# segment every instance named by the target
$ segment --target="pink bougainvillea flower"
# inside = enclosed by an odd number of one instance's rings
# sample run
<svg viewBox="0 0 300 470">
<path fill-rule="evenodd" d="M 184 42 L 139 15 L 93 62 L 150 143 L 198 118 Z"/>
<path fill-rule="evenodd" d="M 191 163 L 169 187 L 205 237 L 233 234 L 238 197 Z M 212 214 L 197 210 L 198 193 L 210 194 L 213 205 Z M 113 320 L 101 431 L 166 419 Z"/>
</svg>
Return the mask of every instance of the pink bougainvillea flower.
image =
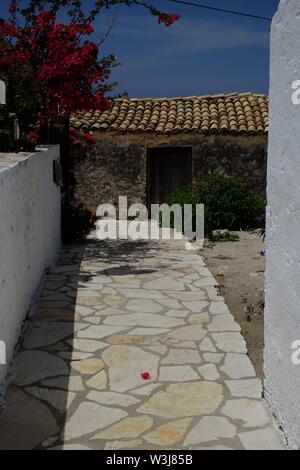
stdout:
<svg viewBox="0 0 300 470">
<path fill-rule="evenodd" d="M 151 380 L 151 376 L 149 372 L 143 372 L 141 375 L 142 379 L 146 381 Z"/>
</svg>

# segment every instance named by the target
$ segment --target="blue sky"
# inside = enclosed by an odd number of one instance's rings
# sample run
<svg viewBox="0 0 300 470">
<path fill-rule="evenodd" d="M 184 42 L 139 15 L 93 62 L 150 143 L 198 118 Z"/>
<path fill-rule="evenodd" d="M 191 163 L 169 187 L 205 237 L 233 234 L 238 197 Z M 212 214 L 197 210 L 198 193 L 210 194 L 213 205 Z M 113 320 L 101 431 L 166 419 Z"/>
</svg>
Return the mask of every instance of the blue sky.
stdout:
<svg viewBox="0 0 300 470">
<path fill-rule="evenodd" d="M 152 4 L 162 10 L 180 14 L 181 19 L 170 28 L 158 25 L 156 19 L 152 17 L 141 7 L 129 8 L 123 6 L 119 9 L 114 27 L 103 48 L 103 55 L 114 53 L 121 64 L 112 74 L 112 79 L 119 82 L 119 92 L 126 91 L 133 97 L 165 97 L 223 93 L 235 91 L 243 92 L 247 91 L 268 93 L 269 78 L 269 22 L 234 16 L 173 3 L 167 0 L 152 0 Z M 196 3 L 201 3 L 222 8 L 236 10 L 269 17 L 274 16 L 280 0 L 192 0 Z M 110 23 L 113 11 L 108 9 L 97 20 L 95 26 L 95 38 L 102 37 Z M 1 0 L 0 15 L 4 11 L 9 0 Z"/>
</svg>

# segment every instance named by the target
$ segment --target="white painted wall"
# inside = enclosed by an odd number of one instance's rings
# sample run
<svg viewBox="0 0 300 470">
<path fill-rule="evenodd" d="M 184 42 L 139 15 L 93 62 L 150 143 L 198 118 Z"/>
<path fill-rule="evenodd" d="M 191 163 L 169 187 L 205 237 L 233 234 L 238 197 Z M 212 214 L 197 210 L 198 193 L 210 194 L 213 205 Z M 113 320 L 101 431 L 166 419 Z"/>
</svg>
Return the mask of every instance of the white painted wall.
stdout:
<svg viewBox="0 0 300 470">
<path fill-rule="evenodd" d="M 265 379 L 266 395 L 276 416 L 280 420 L 292 448 L 300 448 L 300 366 L 292 364 L 292 343 L 296 340 L 300 340 L 300 98 L 298 105 L 292 103 L 292 84 L 300 78 L 300 0 L 282 0 L 279 9 L 273 21 L 271 39 L 271 55 L 270 126 L 268 164 L 268 190 L 267 253 L 265 330 Z"/>
<path fill-rule="evenodd" d="M 22 322 L 25 318 L 35 294 L 43 277 L 46 268 L 50 266 L 57 256 L 60 245 L 60 188 L 53 183 L 53 160 L 58 158 L 59 151 L 58 147 L 53 147 L 25 157 L 17 157 L 18 162 L 5 165 L 5 161 L 9 162 L 9 157 L 5 159 L 5 155 L 0 154 L 0 340 L 6 344 L 6 365 L 0 365 L 0 386 L 5 378 L 8 366 L 13 356 L 14 348 L 20 334 Z"/>
</svg>

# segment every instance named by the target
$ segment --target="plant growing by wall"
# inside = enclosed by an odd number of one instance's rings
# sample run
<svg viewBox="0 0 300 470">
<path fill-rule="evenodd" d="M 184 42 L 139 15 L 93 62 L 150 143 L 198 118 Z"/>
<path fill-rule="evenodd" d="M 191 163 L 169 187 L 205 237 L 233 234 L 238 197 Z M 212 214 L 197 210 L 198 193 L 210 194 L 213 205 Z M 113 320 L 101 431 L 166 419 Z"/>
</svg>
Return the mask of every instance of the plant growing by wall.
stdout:
<svg viewBox="0 0 300 470">
<path fill-rule="evenodd" d="M 232 230 L 238 230 L 256 227 L 256 220 L 263 212 L 266 205 L 265 199 L 252 193 L 245 183 L 237 181 L 235 178 L 221 174 L 216 174 L 204 178 L 201 183 L 197 185 L 179 189 L 172 195 L 168 199 L 167 203 L 171 205 L 178 202 L 182 207 L 186 204 L 193 204 L 195 214 L 195 204 L 204 204 L 205 224 L 205 229 L 206 235 L 211 236 L 212 231 L 225 229 Z"/>
</svg>

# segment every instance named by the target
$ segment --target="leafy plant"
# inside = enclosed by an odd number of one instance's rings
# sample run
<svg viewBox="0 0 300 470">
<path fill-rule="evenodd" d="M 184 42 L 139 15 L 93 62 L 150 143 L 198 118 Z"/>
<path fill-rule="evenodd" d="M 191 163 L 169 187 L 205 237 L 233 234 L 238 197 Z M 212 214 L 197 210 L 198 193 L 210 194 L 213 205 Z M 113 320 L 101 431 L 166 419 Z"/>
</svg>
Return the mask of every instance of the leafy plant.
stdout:
<svg viewBox="0 0 300 470">
<path fill-rule="evenodd" d="M 193 204 L 193 225 L 195 225 L 196 204 L 204 204 L 205 224 L 205 231 L 206 235 L 211 236 L 212 231 L 225 229 L 234 230 L 246 229 L 255 226 L 255 219 L 263 213 L 266 203 L 265 199 L 252 193 L 246 184 L 238 181 L 234 178 L 223 174 L 215 174 L 205 178 L 197 185 L 181 188 L 168 198 L 167 202 L 170 206 L 175 203 L 180 204 L 183 209 L 184 204 Z"/>
<path fill-rule="evenodd" d="M 225 232 L 219 231 L 212 233 L 212 240 L 218 242 L 234 242 L 239 241 L 240 237 L 236 234 L 228 231 Z"/>
</svg>

